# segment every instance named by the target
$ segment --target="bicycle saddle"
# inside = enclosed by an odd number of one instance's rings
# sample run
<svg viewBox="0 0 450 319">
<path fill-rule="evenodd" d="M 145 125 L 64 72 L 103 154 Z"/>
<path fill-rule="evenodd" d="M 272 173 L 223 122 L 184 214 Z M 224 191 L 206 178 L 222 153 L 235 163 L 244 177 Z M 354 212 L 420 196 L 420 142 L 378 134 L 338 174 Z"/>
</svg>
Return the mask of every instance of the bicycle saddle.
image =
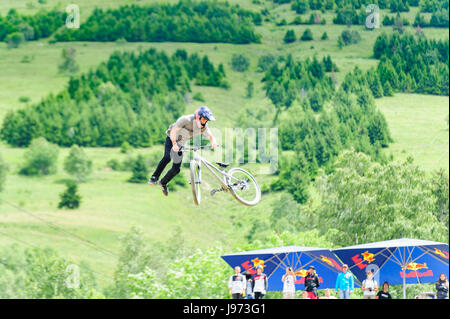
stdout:
<svg viewBox="0 0 450 319">
<path fill-rule="evenodd" d="M 225 167 L 229 166 L 229 163 L 216 162 L 216 164 L 223 168 L 227 168 Z"/>
</svg>

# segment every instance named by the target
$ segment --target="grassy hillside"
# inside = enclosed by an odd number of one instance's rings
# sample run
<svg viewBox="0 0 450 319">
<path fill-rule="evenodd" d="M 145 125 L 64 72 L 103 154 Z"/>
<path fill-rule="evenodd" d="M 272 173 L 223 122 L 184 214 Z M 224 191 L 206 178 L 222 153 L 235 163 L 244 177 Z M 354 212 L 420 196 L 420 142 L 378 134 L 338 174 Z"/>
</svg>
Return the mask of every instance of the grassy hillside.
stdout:
<svg viewBox="0 0 450 319">
<path fill-rule="evenodd" d="M 281 194 L 268 192 L 257 207 L 243 207 L 228 194 L 220 193 L 211 198 L 208 188 L 204 188 L 204 201 L 200 207 L 194 206 L 190 188 L 181 188 L 164 198 L 158 188 L 142 184 L 132 184 L 125 182 L 131 173 L 111 171 L 106 168 L 106 162 L 112 158 L 123 159 L 129 154 L 123 154 L 116 148 L 87 148 L 86 153 L 94 161 L 94 173 L 86 183 L 80 184 L 79 189 L 83 201 L 79 210 L 71 211 L 57 209 L 59 194 L 65 187 L 63 181 L 69 177 L 63 170 L 63 160 L 69 149 L 60 148 L 57 175 L 40 178 L 23 177 L 17 174 L 26 150 L 14 148 L 1 143 L 0 153 L 9 167 L 6 183 L 0 196 L 42 219 L 39 220 L 0 201 L 0 231 L 33 245 L 54 247 L 63 255 L 78 261 L 85 260 L 98 272 L 107 276 L 99 281 L 105 286 L 113 273 L 117 257 L 87 244 L 78 238 L 56 230 L 42 220 L 47 221 L 117 254 L 119 250 L 120 238 L 133 225 L 141 226 L 149 240 L 163 241 L 170 237 L 177 226 L 182 227 L 187 244 L 192 247 L 209 247 L 218 244 L 228 247 L 238 239 L 243 238 L 249 227 L 246 221 L 255 216 L 269 217 L 272 209 L 271 204 Z M 58 92 L 67 85 L 68 77 L 57 74 L 63 48 L 75 48 L 81 72 L 85 72 L 104 61 L 116 50 L 139 51 L 153 47 L 171 54 L 180 48 L 192 53 L 207 54 L 213 64 L 223 63 L 231 88 L 227 90 L 220 88 L 193 86 L 193 93 L 201 92 L 207 104 L 213 109 L 217 120 L 212 126 L 221 129 L 234 127 L 239 119 L 239 112 L 246 107 L 268 110 L 267 120 L 271 119 L 272 103 L 266 98 L 260 80 L 264 74 L 256 72 L 258 58 L 266 54 L 281 55 L 292 54 L 295 60 L 330 55 L 341 71 L 335 74 L 339 83 L 356 65 L 365 71 L 379 62 L 372 58 L 372 50 L 376 37 L 383 31 L 392 32 L 392 28 L 386 27 L 373 31 L 366 31 L 360 26 L 351 26 L 361 32 L 362 40 L 358 45 L 351 45 L 339 50 L 336 39 L 347 26 L 331 25 L 332 16 L 326 13 L 327 25 L 277 26 L 273 23 L 264 23 L 255 30 L 262 35 L 262 43 L 249 45 L 180 43 L 128 43 L 121 45 L 114 43 L 63 43 L 49 44 L 47 39 L 25 43 L 20 48 L 11 50 L 0 42 L 0 123 L 8 110 L 18 109 L 27 104 L 19 101 L 19 97 L 28 97 L 32 105 L 49 94 Z M 410 154 L 421 168 L 431 170 L 442 167 L 448 169 L 448 97 L 408 94 L 397 95 L 376 100 L 377 105 L 386 117 L 394 142 L 386 151 L 398 161 Z M 34 0 L 1 0 L 0 13 L 5 14 L 11 7 L 30 14 L 42 7 L 64 6 L 69 0 L 47 0 L 47 4 L 41 5 Z M 127 0 L 80 1 L 82 15 L 97 6 L 104 8 L 113 7 L 132 2 Z M 294 30 L 298 38 L 306 28 L 311 28 L 315 40 L 308 42 L 297 42 L 287 45 L 283 43 L 283 36 L 288 29 Z M 246 73 L 233 72 L 230 63 L 233 53 L 242 53 L 250 58 L 250 68 Z M 260 1 L 270 8 L 277 21 L 284 18 L 289 22 L 296 16 L 288 5 L 276 6 L 268 1 Z M 258 174 L 261 164 L 243 165 L 254 172 L 260 184 L 269 184 L 273 176 Z M 426 36 L 432 38 L 449 38 L 444 29 L 423 29 Z M 229 1 L 256 11 L 265 7 L 248 1 Z M 132 150 L 133 155 L 162 151 L 162 145 L 151 149 Z M 249 99 L 245 97 L 248 80 L 255 84 L 254 96 Z M 193 100 L 187 106 L 186 113 L 192 112 L 201 102 Z M 14 241 L 0 234 L 0 246 L 9 245 Z M 413 7 L 407 18 L 412 20 L 417 9 Z M 330 39 L 322 41 L 319 37 L 326 31 Z M 133 1 L 140 4 L 155 2 L 151 0 Z M 33 59 L 28 63 L 22 62 L 25 55 Z M 207 178 L 205 184 L 214 185 L 214 180 Z M 207 158 L 214 159 L 214 153 L 205 153 Z M 186 179 L 189 171 L 183 167 L 183 173 Z"/>
<path fill-rule="evenodd" d="M 377 105 L 385 116 L 388 122 L 394 141 L 386 151 L 393 154 L 397 160 L 403 160 L 408 156 L 412 156 L 420 167 L 426 170 L 435 170 L 442 167 L 448 171 L 449 165 L 449 158 L 448 154 L 449 146 L 448 108 L 449 102 L 449 98 L 444 96 L 434 96 L 414 94 L 397 94 L 393 97 L 385 97 L 377 100 Z"/>
</svg>

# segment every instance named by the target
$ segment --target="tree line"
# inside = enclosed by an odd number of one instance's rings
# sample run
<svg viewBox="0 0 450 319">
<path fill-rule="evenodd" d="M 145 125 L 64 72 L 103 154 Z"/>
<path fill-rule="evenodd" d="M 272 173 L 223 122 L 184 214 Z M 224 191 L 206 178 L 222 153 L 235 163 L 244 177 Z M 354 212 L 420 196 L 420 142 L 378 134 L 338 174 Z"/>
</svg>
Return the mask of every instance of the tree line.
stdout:
<svg viewBox="0 0 450 319">
<path fill-rule="evenodd" d="M 383 95 L 379 87 L 378 82 L 383 86 L 384 91 L 384 95 L 391 95 L 392 91 L 397 92 L 409 92 L 440 95 L 449 95 L 449 44 L 448 40 L 438 40 L 428 39 L 407 34 L 401 35 L 397 33 L 390 35 L 383 33 L 376 38 L 373 50 L 373 56 L 380 61 L 375 71 L 372 69 L 368 71 L 372 90 L 375 96 L 379 97 Z"/>
<path fill-rule="evenodd" d="M 293 151 L 293 156 L 283 154 L 278 175 L 269 186 L 274 191 L 286 190 L 292 194 L 294 199 L 300 203 L 304 203 L 308 198 L 307 189 L 310 183 L 317 175 L 320 168 L 331 169 L 333 160 L 342 150 L 353 147 L 358 151 L 368 154 L 374 159 L 381 161 L 386 160 L 381 154 L 380 149 L 387 146 L 391 139 L 385 118 L 376 108 L 373 95 L 367 83 L 360 83 L 352 80 L 355 75 L 350 73 L 337 91 L 333 77 L 333 63 L 330 57 L 325 57 L 320 61 L 315 58 L 295 62 L 289 55 L 282 64 L 276 63 L 267 71 L 264 78 L 266 93 L 275 105 L 277 112 L 274 118 L 274 122 L 279 122 L 279 134 L 281 149 L 285 151 Z M 292 106 L 294 101 L 299 101 L 296 105 Z"/>
<path fill-rule="evenodd" d="M 66 12 L 62 12 L 55 9 L 48 11 L 44 9 L 39 10 L 35 15 L 20 15 L 16 9 L 10 9 L 4 17 L 0 15 L 0 41 L 8 41 L 8 37 L 11 37 L 19 35 L 26 41 L 46 38 L 53 34 L 57 29 L 64 25 L 67 16 Z"/>
<path fill-rule="evenodd" d="M 146 41 L 151 42 L 171 41 L 180 42 L 219 42 L 243 44 L 256 42 L 260 43 L 260 36 L 254 32 L 254 25 L 260 25 L 262 21 L 261 15 L 241 8 L 237 5 L 231 5 L 227 2 L 216 2 L 183 0 L 175 4 L 154 4 L 145 6 L 129 5 L 121 6 L 120 8 L 104 10 L 99 8 L 95 9 L 86 21 L 81 25 L 80 29 L 64 29 L 54 35 L 57 41 L 114 41 L 122 38 L 132 42 Z"/>
<path fill-rule="evenodd" d="M 195 53 L 190 55 L 184 50 L 178 50 L 171 56 L 152 49 L 137 54 L 133 52 L 114 52 L 107 62 L 103 62 L 94 70 L 70 78 L 67 88 L 55 95 L 51 94 L 39 103 L 16 111 L 7 112 L 0 131 L 1 137 L 12 146 L 27 147 L 35 137 L 45 137 L 49 142 L 63 146 L 70 146 L 74 144 L 81 146 L 120 146 L 126 141 L 134 147 L 147 147 L 163 141 L 167 123 L 171 123 L 182 114 L 185 108 L 184 95 L 189 92 L 191 80 L 198 85 L 218 86 L 227 87 L 223 65 L 215 67 L 206 56 L 201 57 Z"/>
</svg>

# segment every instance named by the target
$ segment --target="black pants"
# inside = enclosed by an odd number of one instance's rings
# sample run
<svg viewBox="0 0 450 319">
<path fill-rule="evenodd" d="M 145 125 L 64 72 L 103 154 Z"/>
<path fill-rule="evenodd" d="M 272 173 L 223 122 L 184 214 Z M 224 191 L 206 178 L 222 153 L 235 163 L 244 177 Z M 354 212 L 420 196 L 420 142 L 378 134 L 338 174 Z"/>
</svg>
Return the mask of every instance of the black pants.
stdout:
<svg viewBox="0 0 450 319">
<path fill-rule="evenodd" d="M 168 163 L 172 160 L 171 155 L 171 151 L 173 146 L 171 139 L 167 137 L 165 142 L 165 146 L 164 155 L 152 176 L 157 180 L 158 180 L 161 174 Z M 180 172 L 182 162 L 183 152 L 178 152 L 178 156 L 173 160 L 177 161 L 173 163 L 172 167 L 161 180 L 161 184 L 165 185 Z M 172 154 L 174 154 L 173 150 Z"/>
<path fill-rule="evenodd" d="M 260 292 L 254 292 L 254 295 L 255 299 L 264 299 L 264 297 L 265 295 Z"/>
<path fill-rule="evenodd" d="M 242 299 L 242 294 L 240 293 L 233 293 L 232 295 L 232 299 Z"/>
</svg>

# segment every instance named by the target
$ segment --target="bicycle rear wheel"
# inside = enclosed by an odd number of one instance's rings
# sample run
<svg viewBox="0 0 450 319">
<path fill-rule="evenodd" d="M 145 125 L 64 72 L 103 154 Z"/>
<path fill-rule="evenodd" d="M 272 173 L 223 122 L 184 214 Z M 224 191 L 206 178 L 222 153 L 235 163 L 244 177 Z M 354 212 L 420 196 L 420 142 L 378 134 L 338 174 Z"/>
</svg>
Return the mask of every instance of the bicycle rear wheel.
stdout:
<svg viewBox="0 0 450 319">
<path fill-rule="evenodd" d="M 201 193 L 200 189 L 201 179 L 201 171 L 200 166 L 198 162 L 194 160 L 190 160 L 190 181 L 192 189 L 194 203 L 197 205 L 200 205 L 201 199 Z"/>
<path fill-rule="evenodd" d="M 227 177 L 227 183 L 230 188 L 232 195 L 241 203 L 247 206 L 253 206 L 260 202 L 261 196 L 261 191 L 259 186 L 255 178 L 247 171 L 241 168 L 232 168 L 228 173 L 231 177 Z"/>
</svg>

